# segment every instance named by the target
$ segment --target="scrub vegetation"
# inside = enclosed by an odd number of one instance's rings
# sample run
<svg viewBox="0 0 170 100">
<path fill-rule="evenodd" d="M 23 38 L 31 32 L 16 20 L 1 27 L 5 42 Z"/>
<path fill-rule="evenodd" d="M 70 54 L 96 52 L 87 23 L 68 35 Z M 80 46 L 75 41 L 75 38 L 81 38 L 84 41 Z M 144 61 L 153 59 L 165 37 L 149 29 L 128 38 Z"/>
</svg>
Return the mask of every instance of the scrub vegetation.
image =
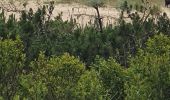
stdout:
<svg viewBox="0 0 170 100">
<path fill-rule="evenodd" d="M 29 11 L 23 9 L 20 13 L 20 20 L 16 19 L 14 14 L 11 14 L 8 19 L 5 15 L 6 10 L 1 7 L 0 14 L 0 100 L 169 100 L 170 98 L 170 20 L 166 14 L 167 13 L 163 13 L 155 6 L 150 5 L 147 0 L 141 1 L 141 5 L 135 6 L 126 1 L 121 4 L 121 13 L 119 17 L 118 22 L 115 26 L 109 25 L 104 26 L 100 21 L 101 20 L 100 13 L 97 9 L 105 4 L 105 0 L 97 1 L 93 1 L 87 2 L 89 6 L 93 7 L 98 13 L 96 20 L 93 24 L 87 25 L 85 27 L 81 27 L 76 23 L 76 19 L 71 18 L 65 22 L 62 18 L 62 14 L 58 14 L 53 20 L 51 16 L 53 12 L 55 2 L 51 1 L 48 6 L 44 6 L 35 11 L 30 8 Z M 127 14 L 130 21 L 126 21 Z"/>
</svg>

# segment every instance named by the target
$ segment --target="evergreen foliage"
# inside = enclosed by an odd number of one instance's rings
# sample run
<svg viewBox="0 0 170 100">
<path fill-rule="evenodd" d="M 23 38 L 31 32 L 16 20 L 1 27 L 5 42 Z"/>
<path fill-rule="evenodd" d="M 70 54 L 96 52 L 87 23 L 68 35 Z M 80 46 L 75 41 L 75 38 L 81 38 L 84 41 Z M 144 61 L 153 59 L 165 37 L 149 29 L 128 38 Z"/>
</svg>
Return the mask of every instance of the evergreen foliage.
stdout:
<svg viewBox="0 0 170 100">
<path fill-rule="evenodd" d="M 49 6 L 44 6 L 36 11 L 34 12 L 31 7 L 29 11 L 22 10 L 20 20 L 17 21 L 14 14 L 10 15 L 8 19 L 4 15 L 5 11 L 2 9 L 0 12 L 0 100 L 78 100 L 170 100 L 170 41 L 169 32 L 170 20 L 165 13 L 161 14 L 159 10 L 156 6 L 152 6 L 147 3 L 147 0 L 143 0 L 141 6 L 137 5 L 129 5 L 128 2 L 124 2 L 121 7 L 121 13 L 118 25 L 102 27 L 102 31 L 97 29 L 92 25 L 83 27 L 79 27 L 76 23 L 76 20 L 71 18 L 70 21 L 62 21 L 62 14 L 60 14 L 54 19 L 51 18 L 54 8 L 54 2 L 50 2 Z M 130 22 L 125 21 L 124 14 L 128 15 Z M 97 8 L 100 7 L 98 3 L 102 4 L 101 2 L 97 2 Z M 134 13 L 133 9 L 136 9 Z M 96 7 L 96 6 L 92 5 L 91 6 Z"/>
</svg>

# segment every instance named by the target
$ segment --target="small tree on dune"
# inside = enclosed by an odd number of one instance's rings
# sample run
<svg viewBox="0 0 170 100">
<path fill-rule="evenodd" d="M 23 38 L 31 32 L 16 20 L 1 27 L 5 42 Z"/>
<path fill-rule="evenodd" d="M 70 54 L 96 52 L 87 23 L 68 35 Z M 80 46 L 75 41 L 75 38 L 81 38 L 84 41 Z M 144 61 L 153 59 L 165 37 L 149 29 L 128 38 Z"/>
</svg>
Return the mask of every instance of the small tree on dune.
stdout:
<svg viewBox="0 0 170 100">
<path fill-rule="evenodd" d="M 103 32 L 102 23 L 102 19 L 99 11 L 99 7 L 105 6 L 104 5 L 104 0 L 87 0 L 86 3 L 87 1 L 87 5 L 92 7 L 96 10 L 97 14 L 97 18 L 100 29 L 100 32 Z"/>
</svg>

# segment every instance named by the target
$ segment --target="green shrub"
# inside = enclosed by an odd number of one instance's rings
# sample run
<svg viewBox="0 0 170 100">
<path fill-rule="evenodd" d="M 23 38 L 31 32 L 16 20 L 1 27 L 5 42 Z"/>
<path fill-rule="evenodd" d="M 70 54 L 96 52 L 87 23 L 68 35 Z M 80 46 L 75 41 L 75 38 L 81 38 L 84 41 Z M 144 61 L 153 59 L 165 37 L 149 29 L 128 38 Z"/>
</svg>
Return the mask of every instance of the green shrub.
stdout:
<svg viewBox="0 0 170 100">
<path fill-rule="evenodd" d="M 32 70 L 27 76 L 27 74 L 22 76 L 20 81 L 23 88 L 21 88 L 21 92 L 19 93 L 24 93 L 25 91 L 25 98 L 40 99 L 53 99 L 68 100 L 74 97 L 74 90 L 77 85 L 78 81 L 85 70 L 85 68 L 84 64 L 79 61 L 80 60 L 68 54 L 65 54 L 61 56 L 57 57 L 54 56 L 50 58 L 46 58 L 43 53 L 41 53 L 36 61 L 32 62 L 31 65 Z"/>
<path fill-rule="evenodd" d="M 103 100 L 104 98 L 104 90 L 101 80 L 100 81 L 98 73 L 94 70 L 90 70 L 92 71 L 87 71 L 83 74 L 78 82 L 78 83 L 75 90 L 75 96 L 77 100 Z"/>
<path fill-rule="evenodd" d="M 56 99 L 68 99 L 72 98 L 73 94 L 72 94 L 74 89 L 77 84 L 78 81 L 85 70 L 85 68 L 84 64 L 79 61 L 79 60 L 74 57 L 69 55 L 70 54 L 66 54 L 60 57 L 52 58 L 49 61 L 49 66 L 48 64 L 49 70 L 48 69 L 49 78 L 49 84 L 48 86 L 54 91 L 52 91 L 55 96 Z"/>
<path fill-rule="evenodd" d="M 157 35 L 155 36 L 151 39 L 149 39 L 146 45 L 147 46 L 146 49 L 142 50 L 139 50 L 137 56 L 132 59 L 131 60 L 131 66 L 128 70 L 129 80 L 125 85 L 126 89 L 125 91 L 127 95 L 126 98 L 126 100 L 144 100 L 148 99 L 161 100 L 166 100 L 170 99 L 169 93 L 170 85 L 170 65 L 169 61 L 170 59 L 169 52 L 170 50 L 169 45 L 170 47 L 169 41 L 169 37 L 165 36 L 161 34 L 162 35 Z"/>
<path fill-rule="evenodd" d="M 15 94 L 18 89 L 19 85 L 18 80 L 19 80 L 19 76 L 21 73 L 24 66 L 25 58 L 24 52 L 23 54 L 24 48 L 22 42 L 19 38 L 18 36 L 16 40 L 7 39 L 5 40 L 0 40 L 0 96 L 1 96 L 5 99 L 11 99 L 13 98 Z"/>
<path fill-rule="evenodd" d="M 117 63 L 116 62 L 113 58 L 107 59 L 109 60 L 105 60 L 101 58 L 99 58 L 97 57 L 94 63 L 91 67 L 95 69 L 99 74 L 99 77 L 103 84 L 103 88 L 105 89 L 105 99 L 110 100 L 120 100 L 124 99 L 124 75 L 123 68 Z"/>
<path fill-rule="evenodd" d="M 35 61 L 31 63 L 30 67 L 31 67 L 30 71 L 23 72 L 22 75 L 19 76 L 19 81 L 20 85 L 18 86 L 20 86 L 18 91 L 17 92 L 15 96 L 16 100 L 23 99 L 27 99 L 25 100 L 29 99 L 34 100 L 32 99 L 40 100 L 45 99 L 45 95 L 46 96 L 48 92 L 47 85 L 47 81 L 46 79 L 48 76 L 45 70 L 48 70 L 44 68 L 47 68 L 48 60 L 44 55 L 43 53 L 40 53 L 38 60 Z"/>
</svg>

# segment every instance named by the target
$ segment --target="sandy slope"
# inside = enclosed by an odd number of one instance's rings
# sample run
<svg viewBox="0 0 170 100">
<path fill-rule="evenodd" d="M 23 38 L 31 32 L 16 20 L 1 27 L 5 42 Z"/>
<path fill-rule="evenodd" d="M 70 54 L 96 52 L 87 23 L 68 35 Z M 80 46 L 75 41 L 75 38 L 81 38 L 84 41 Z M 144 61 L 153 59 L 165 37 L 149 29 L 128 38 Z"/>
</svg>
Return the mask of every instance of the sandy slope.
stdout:
<svg viewBox="0 0 170 100">
<path fill-rule="evenodd" d="M 167 15 L 170 19 L 170 8 L 167 8 L 163 7 L 161 8 L 164 13 L 165 11 Z"/>
<path fill-rule="evenodd" d="M 63 14 L 62 18 L 64 19 L 62 20 L 69 20 L 70 18 L 71 17 L 76 19 L 77 23 L 78 23 L 83 26 L 89 22 L 92 21 L 93 23 L 96 15 L 96 11 L 93 8 L 78 4 L 59 4 L 57 5 L 56 5 L 52 16 L 54 17 L 58 15 L 58 14 L 62 12 Z M 106 8 L 101 8 L 99 9 L 102 17 L 103 19 L 103 21 L 104 25 L 109 24 L 115 24 L 116 20 L 118 19 L 120 14 L 120 10 L 119 10 L 115 8 L 108 7 Z M 29 8 L 33 8 L 35 10 L 41 5 L 39 5 L 36 3 L 32 1 L 29 1 L 26 9 L 28 10 Z M 170 8 L 166 8 L 162 7 L 162 10 L 167 13 L 168 16 L 170 16 Z M 16 4 L 15 4 L 18 10 L 19 9 L 24 9 L 22 5 L 23 4 L 20 4 L 16 2 Z M 19 13 L 15 13 L 17 18 L 18 19 L 20 15 Z M 7 15 L 7 16 L 12 13 L 14 12 L 9 12 L 5 14 Z"/>
<path fill-rule="evenodd" d="M 79 24 L 80 23 L 81 25 L 85 25 L 85 23 L 88 23 L 90 21 L 94 21 L 96 14 L 95 8 L 94 10 L 93 8 L 81 5 L 74 4 L 70 5 L 66 4 L 60 4 L 56 6 L 54 11 L 53 16 L 56 16 L 58 12 L 63 12 L 63 19 L 65 20 L 69 20 L 71 16 L 72 17 L 75 18 Z M 119 16 L 120 14 L 118 10 L 114 8 L 100 8 L 99 11 L 100 9 L 101 16 L 103 19 L 104 24 L 108 23 L 109 24 L 114 23 Z"/>
<path fill-rule="evenodd" d="M 79 25 L 84 25 L 91 21 L 94 22 L 95 17 L 96 15 L 96 11 L 92 7 L 88 7 L 83 5 L 77 4 L 60 4 L 56 5 L 52 16 L 54 17 L 58 15 L 58 14 L 62 12 L 63 16 L 62 15 L 63 20 L 69 20 L 71 17 L 76 19 L 77 23 L 81 24 Z M 101 14 L 102 19 L 103 17 L 103 22 L 105 25 L 108 24 L 115 23 L 118 18 L 120 14 L 120 10 L 119 12 L 117 9 L 109 7 L 105 8 L 101 8 L 99 9 Z M 28 10 L 30 8 L 34 8 L 32 9 L 37 10 L 38 4 L 32 1 L 29 1 L 27 6 L 26 9 Z M 20 15 L 19 13 L 9 12 L 7 12 L 6 15 L 7 16 L 11 14 L 12 13 L 16 14 L 16 18 L 18 19 Z M 14 4 L 17 5 L 17 9 L 24 9 L 22 5 L 18 3 Z"/>
</svg>

